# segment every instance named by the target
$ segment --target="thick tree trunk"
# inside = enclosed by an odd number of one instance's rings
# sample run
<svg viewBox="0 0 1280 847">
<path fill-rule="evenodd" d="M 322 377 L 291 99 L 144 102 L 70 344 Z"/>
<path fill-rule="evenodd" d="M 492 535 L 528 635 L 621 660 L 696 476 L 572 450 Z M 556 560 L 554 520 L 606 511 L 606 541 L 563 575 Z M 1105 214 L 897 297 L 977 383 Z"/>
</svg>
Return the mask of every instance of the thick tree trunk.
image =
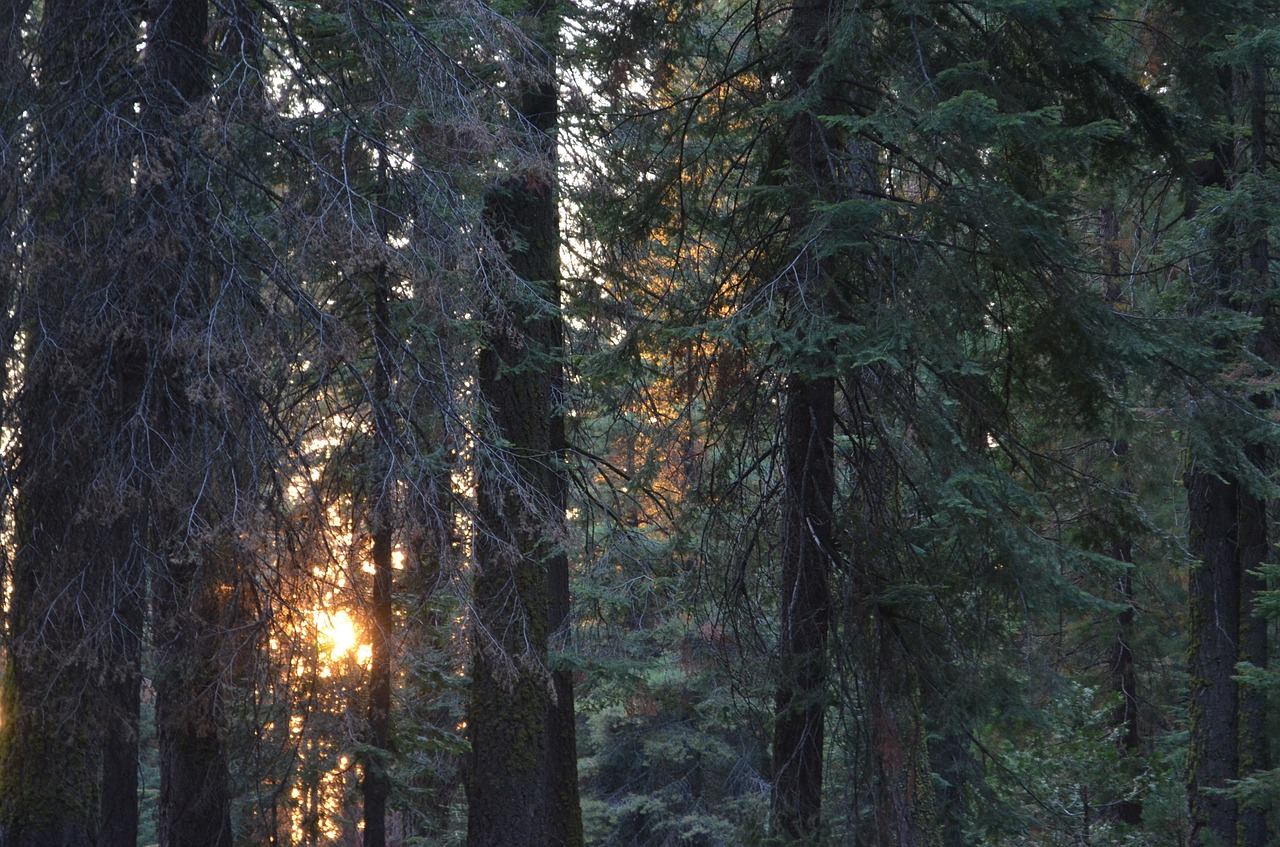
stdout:
<svg viewBox="0 0 1280 847">
<path fill-rule="evenodd" d="M 137 22 L 126 2 L 45 2 L 37 41 L 40 78 L 27 105 L 35 131 L 34 181 L 23 189 L 30 197 L 31 250 L 23 255 L 27 284 L 16 315 L 26 331 L 25 369 L 16 407 L 21 429 L 18 435 L 12 588 L 8 614 L 10 649 L 4 680 L 4 720 L 0 730 L 0 846 L 88 844 L 97 847 L 132 847 L 136 839 L 138 677 L 143 595 L 138 489 L 127 446 L 142 379 L 136 340 L 120 337 L 117 319 L 103 320 L 103 306 L 120 298 L 120 255 L 132 138 L 128 130 L 135 93 L 126 71 L 136 56 Z M 25 3 L 0 6 L 6 51 L 12 51 Z M 17 186 L 2 183 L 7 216 Z M 4 81 L 9 91 L 31 82 L 20 74 Z"/>
<path fill-rule="evenodd" d="M 160 770 L 158 834 L 161 847 L 229 847 L 231 840 L 229 775 L 224 744 L 223 689 L 228 651 L 223 649 L 234 610 L 226 605 L 237 557 L 230 516 L 234 511 L 238 445 L 229 430 L 241 424 L 236 415 L 198 398 L 189 383 L 213 363 L 214 379 L 222 379 L 217 352 L 193 369 L 187 361 L 205 339 L 210 282 L 205 197 L 197 176 L 200 110 L 208 92 L 211 69 L 207 43 L 209 8 L 208 0 L 152 0 L 149 7 L 143 111 L 144 147 L 137 180 L 142 223 L 133 239 L 138 308 L 151 337 L 147 415 L 152 431 L 160 435 L 166 448 L 151 448 L 149 463 L 153 545 L 160 551 L 152 577 L 156 707 Z"/>
<path fill-rule="evenodd" d="M 514 278 L 503 283 L 486 318 L 486 334 L 479 364 L 479 387 L 491 418 L 490 432 L 505 444 L 482 458 L 477 475 L 479 518 L 475 548 L 472 696 L 468 726 L 473 751 L 469 783 L 468 847 L 582 844 L 582 831 L 576 784 L 576 750 L 569 679 L 548 674 L 548 650 L 551 628 L 560 626 L 567 608 L 567 561 L 563 554 L 564 488 L 559 462 L 564 443 L 558 393 L 561 389 L 561 329 L 554 142 L 557 108 L 553 58 L 558 30 L 554 6 L 533 1 L 526 10 L 546 57 L 534 80 L 526 83 L 518 100 L 520 116 L 530 132 L 531 172 L 498 185 L 490 194 L 487 215 Z"/>
<path fill-rule="evenodd" d="M 165 574 L 156 580 L 154 604 L 157 672 L 154 679 L 160 772 L 158 831 L 160 847 L 230 847 L 232 840 L 228 778 L 223 738 L 225 726 L 222 708 L 222 656 L 218 646 L 223 638 L 226 621 L 220 598 L 206 586 L 211 576 L 204 571 L 215 561 L 208 553 L 205 562 L 194 560 L 192 551 L 184 549 L 166 563 Z"/>
<path fill-rule="evenodd" d="M 1188 797 L 1192 844 L 1261 847 L 1267 843 L 1266 808 L 1241 809 L 1234 797 L 1221 795 L 1216 790 L 1269 764 L 1265 695 L 1255 691 L 1241 691 L 1234 677 L 1238 661 L 1267 666 L 1267 625 L 1254 606 L 1263 582 L 1251 573 L 1268 555 L 1267 505 L 1250 487 L 1249 476 L 1268 474 L 1268 456 L 1263 444 L 1245 444 L 1242 449 L 1244 467 L 1193 469 L 1187 473 L 1189 546 L 1198 559 L 1189 582 L 1190 618 L 1191 748 L 1188 765 Z M 1207 268 L 1213 288 L 1208 297 L 1219 305 L 1261 317 L 1263 325 L 1252 341 L 1252 353 L 1272 366 L 1280 360 L 1274 305 L 1270 305 L 1268 246 L 1265 229 L 1260 222 L 1243 222 L 1231 234 L 1236 242 L 1250 245 L 1241 253 L 1220 252 Z M 1238 105 L 1248 116 L 1249 130 L 1240 129 L 1237 139 L 1219 144 L 1213 162 L 1199 175 L 1202 187 L 1233 188 L 1242 174 L 1261 175 L 1267 167 L 1266 66 L 1257 60 L 1248 73 L 1222 66 L 1216 76 L 1226 102 Z M 1270 394 L 1248 398 L 1260 408 L 1272 405 Z"/>
<path fill-rule="evenodd" d="M 472 688 L 468 727 L 473 754 L 469 782 L 468 847 L 538 847 L 546 843 L 548 802 L 546 795 L 548 686 L 547 671 L 548 614 L 546 575 L 547 545 L 543 531 L 548 517 L 539 501 L 546 496 L 546 466 L 549 456 L 548 413 L 551 399 L 545 382 L 532 377 L 527 367 L 532 341 L 527 327 L 498 325 L 481 355 L 479 387 L 489 409 L 493 432 L 509 446 L 508 450 L 483 458 L 477 477 L 479 516 L 475 546 Z"/>
</svg>

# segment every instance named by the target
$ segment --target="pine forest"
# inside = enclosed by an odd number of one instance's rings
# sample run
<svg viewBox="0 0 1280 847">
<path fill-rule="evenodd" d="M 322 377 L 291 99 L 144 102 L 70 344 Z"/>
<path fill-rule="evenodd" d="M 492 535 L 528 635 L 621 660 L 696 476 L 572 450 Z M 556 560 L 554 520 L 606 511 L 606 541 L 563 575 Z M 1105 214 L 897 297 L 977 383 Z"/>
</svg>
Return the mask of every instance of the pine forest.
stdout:
<svg viewBox="0 0 1280 847">
<path fill-rule="evenodd" d="M 1266 847 L 1280 834 L 1280 578 L 1280 264 L 1268 246 L 1280 233 L 1280 2 L 1209 0 L 0 0 L 0 847 Z"/>
</svg>

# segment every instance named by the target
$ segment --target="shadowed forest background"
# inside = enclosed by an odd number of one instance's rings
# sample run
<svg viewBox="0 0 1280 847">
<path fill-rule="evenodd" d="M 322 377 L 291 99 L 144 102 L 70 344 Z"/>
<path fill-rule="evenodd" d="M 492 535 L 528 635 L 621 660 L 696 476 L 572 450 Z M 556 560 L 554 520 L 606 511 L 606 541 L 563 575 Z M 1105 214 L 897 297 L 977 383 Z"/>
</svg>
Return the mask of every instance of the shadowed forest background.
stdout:
<svg viewBox="0 0 1280 847">
<path fill-rule="evenodd" d="M 1269 245 L 1280 216 L 1280 3 L 1216 0 L 583 0 L 0 0 L 0 541 L 4 611 L 0 695 L 0 847 L 316 845 L 518 847 L 1265 845 L 1277 831 L 1275 619 L 1280 301 Z"/>
</svg>

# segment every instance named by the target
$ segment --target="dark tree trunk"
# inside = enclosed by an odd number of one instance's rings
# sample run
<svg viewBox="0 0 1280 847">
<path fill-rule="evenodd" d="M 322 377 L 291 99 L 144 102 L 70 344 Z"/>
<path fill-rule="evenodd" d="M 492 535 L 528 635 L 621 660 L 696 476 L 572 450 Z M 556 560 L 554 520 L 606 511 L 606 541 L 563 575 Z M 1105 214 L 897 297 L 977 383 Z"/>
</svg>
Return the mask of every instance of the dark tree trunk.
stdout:
<svg viewBox="0 0 1280 847">
<path fill-rule="evenodd" d="M 395 346 L 391 317 L 391 288 L 386 267 L 380 267 L 375 275 L 371 297 L 373 301 L 372 330 L 375 354 L 373 381 L 374 424 L 378 442 L 375 449 L 387 458 L 379 479 L 371 480 L 373 501 L 369 519 L 372 542 L 373 585 L 371 595 L 370 662 L 368 720 L 370 753 L 364 755 L 363 795 L 364 847 L 385 847 L 387 802 L 390 789 L 388 770 L 391 735 L 392 664 L 391 649 L 394 621 L 393 598 L 394 487 L 389 476 L 390 468 L 394 466 L 395 436 L 389 415 L 392 386 L 392 362 Z M 385 196 L 387 178 L 385 156 L 380 154 L 378 168 L 379 195 Z M 380 237 L 387 238 L 386 220 L 380 220 Z"/>
<path fill-rule="evenodd" d="M 1267 555 L 1269 517 L 1266 503 L 1253 488 L 1250 477 L 1266 477 L 1270 464 L 1263 444 L 1232 445 L 1242 456 L 1238 467 L 1193 469 L 1187 473 L 1189 546 L 1198 559 L 1189 582 L 1190 618 L 1191 749 L 1188 764 L 1188 797 L 1192 844 L 1260 847 L 1268 843 L 1265 808 L 1240 808 L 1235 798 L 1216 791 L 1270 764 L 1263 693 L 1241 689 L 1234 678 L 1238 661 L 1267 666 L 1267 624 L 1255 608 L 1257 593 L 1265 587 L 1253 573 Z M 1251 342 L 1253 355 L 1274 366 L 1280 359 L 1274 306 L 1270 304 L 1268 246 L 1264 221 L 1240 221 L 1229 234 L 1232 242 L 1249 244 L 1240 253 L 1218 252 L 1205 269 L 1210 286 L 1205 298 L 1224 308 L 1236 309 L 1262 319 L 1262 326 Z M 1267 167 L 1266 66 L 1257 60 L 1247 73 L 1227 67 L 1218 68 L 1217 80 L 1225 102 L 1236 105 L 1248 117 L 1249 129 L 1240 128 L 1237 138 L 1218 144 L 1212 163 L 1198 174 L 1200 187 L 1237 189 L 1241 175 L 1261 175 Z M 1273 405 L 1269 393 L 1248 398 L 1261 409 Z M 1194 196 L 1188 213 L 1197 212 Z"/>
<path fill-rule="evenodd" d="M 479 518 L 475 547 L 472 696 L 468 726 L 473 751 L 469 781 L 468 847 L 580 844 L 582 840 L 577 794 L 571 694 L 561 688 L 569 679 L 548 678 L 548 647 L 551 628 L 561 623 L 550 616 L 567 608 L 567 574 L 563 551 L 564 487 L 558 462 L 563 445 L 562 422 L 557 424 L 562 352 L 553 131 L 557 110 L 553 60 L 557 29 L 555 7 L 533 2 L 526 9 L 545 58 L 518 97 L 519 113 L 529 133 L 530 172 L 492 189 L 486 214 L 514 278 L 501 282 L 486 316 L 485 342 L 479 360 L 479 387 L 490 417 L 492 435 L 503 442 L 502 449 L 490 448 L 480 460 L 477 475 Z"/>
<path fill-rule="evenodd" d="M 1254 572 L 1269 558 L 1266 503 L 1262 499 L 1241 489 L 1239 507 L 1238 567 L 1241 583 L 1241 619 L 1239 660 L 1264 669 L 1268 662 L 1268 620 L 1256 610 L 1256 602 L 1266 588 L 1265 580 Z M 1270 762 L 1265 690 L 1247 685 L 1240 691 L 1239 772 L 1242 778 L 1269 768 Z M 1265 847 L 1269 844 L 1266 808 L 1250 805 L 1239 809 L 1240 847 Z M 1265 447 L 1255 446 L 1250 457 L 1261 470 L 1265 467 Z"/>
<path fill-rule="evenodd" d="M 0 846 L 85 845 L 120 847 L 136 843 L 136 811 L 139 656 L 144 601 L 139 484 L 128 446 L 143 379 L 137 341 L 120 335 L 119 316 L 104 320 L 104 305 L 123 299 L 120 273 L 132 135 L 129 131 L 136 92 L 127 71 L 136 55 L 137 20 L 129 3 L 46 1 L 36 47 L 41 75 L 26 106 L 35 129 L 34 181 L 23 187 L 30 201 L 30 251 L 22 257 L 27 281 L 16 311 L 26 335 L 24 378 L 15 404 L 19 422 L 11 595 L 8 616 L 10 650 L 4 678 L 4 721 L 0 729 Z M 26 3 L 0 6 L 6 48 L 6 91 L 32 84 L 13 63 L 17 32 Z M 7 224 L 18 185 L 1 182 Z M 11 113 L 5 112 L 6 144 L 12 141 Z M 12 325 L 6 322 L 5 342 L 12 344 Z"/>
<path fill-rule="evenodd" d="M 209 6 L 207 0 L 152 0 L 149 10 L 142 123 L 145 135 L 138 180 L 142 224 L 133 239 L 139 291 L 137 301 L 152 340 L 147 420 L 166 446 L 150 450 L 152 541 L 158 552 L 152 577 L 156 707 L 160 770 L 158 834 L 161 847 L 229 847 L 231 840 L 229 777 L 224 742 L 223 689 L 228 652 L 224 646 L 234 609 L 227 605 L 237 557 L 229 517 L 234 511 L 238 446 L 230 411 L 221 419 L 217 404 L 198 399 L 189 382 L 213 368 L 214 379 L 223 379 L 218 351 L 191 368 L 187 356 L 197 355 L 205 336 L 211 275 L 204 193 L 197 175 L 200 120 L 211 72 L 207 41 Z"/>
<path fill-rule="evenodd" d="M 1132 569 L 1133 563 L 1133 542 L 1124 526 L 1117 525 L 1110 528 L 1112 536 L 1107 554 L 1129 567 L 1115 582 L 1123 608 L 1117 617 L 1117 631 L 1111 658 L 1111 687 L 1120 699 L 1112 717 L 1112 724 L 1118 732 L 1119 745 L 1124 761 L 1132 765 L 1137 764 L 1141 751 L 1136 664 L 1133 650 L 1134 626 L 1136 612 Z M 1119 216 L 1110 208 L 1103 208 L 1101 215 L 1100 235 L 1104 254 L 1107 258 L 1105 269 L 1104 299 L 1113 308 L 1121 307 L 1123 271 L 1119 246 Z M 1127 826 L 1139 826 L 1142 821 L 1142 801 L 1127 796 L 1120 799 L 1115 806 L 1116 819 Z M 1128 441 L 1118 438 L 1111 441 L 1111 455 L 1120 465 L 1124 473 L 1123 490 L 1129 491 Z"/>
<path fill-rule="evenodd" d="M 1187 474 L 1190 546 L 1198 560 L 1189 579 L 1190 610 L 1191 746 L 1188 768 L 1192 845 L 1213 843 L 1228 847 L 1236 844 L 1237 804 L 1234 798 L 1215 793 L 1238 776 L 1237 737 L 1239 698 L 1234 676 L 1239 644 L 1241 595 L 1236 543 L 1239 523 L 1237 485 L 1200 469 Z"/>
<path fill-rule="evenodd" d="M 392 595 L 392 532 L 386 516 L 375 512 L 376 525 L 374 529 L 372 550 L 373 574 L 371 644 L 369 724 L 369 746 L 375 751 L 365 755 L 365 768 L 362 785 L 364 805 L 364 847 L 386 847 L 386 812 L 389 793 L 388 756 L 390 751 L 391 669 L 390 643 L 393 624 Z"/>
<path fill-rule="evenodd" d="M 480 356 L 479 386 L 491 418 L 491 431 L 509 447 L 483 458 L 477 476 L 479 518 L 475 546 L 472 688 L 468 727 L 473 752 L 469 778 L 468 847 L 537 847 L 546 843 L 548 807 L 546 793 L 548 693 L 546 671 L 548 632 L 545 523 L 546 471 L 550 454 L 548 424 L 550 396 L 546 382 L 532 377 L 527 365 L 534 339 L 529 326 L 502 326 L 500 313 L 488 317 L 497 324 Z M 515 314 L 528 315 L 529 303 Z"/>
<path fill-rule="evenodd" d="M 827 706 L 827 640 L 830 612 L 829 564 L 833 489 L 832 462 L 834 415 L 834 390 L 832 379 L 806 381 L 796 375 L 787 390 L 784 469 L 785 474 L 779 678 L 774 737 L 773 818 L 782 835 L 795 840 L 816 839 L 820 830 L 825 714 Z"/>
<path fill-rule="evenodd" d="M 831 516 L 834 491 L 834 364 L 820 353 L 814 361 L 794 361 L 784 397 L 783 504 L 780 637 L 773 751 L 772 820 L 778 835 L 796 841 L 815 841 L 820 835 L 828 672 L 827 642 L 830 619 Z M 790 300 L 795 311 L 795 328 L 802 339 L 812 330 L 805 322 L 830 315 L 822 306 L 831 304 L 829 271 L 803 244 L 811 236 L 812 206 L 832 180 L 826 163 L 830 153 L 828 139 L 815 114 L 804 112 L 794 119 L 788 140 L 788 159 L 800 187 L 789 211 L 792 242 L 798 247 Z M 825 46 L 832 7 L 820 0 L 798 4 L 792 13 L 789 36 L 795 57 L 792 70 L 796 99 L 808 96 Z"/>
<path fill-rule="evenodd" d="M 581 814 L 577 768 L 576 721 L 572 670 L 561 667 L 552 670 L 555 697 L 549 708 L 547 729 L 548 745 L 547 787 L 548 809 L 548 846 L 553 847 L 584 847 L 585 843 Z M 551 506 L 557 516 L 564 515 L 568 505 L 566 480 L 561 466 L 567 446 L 563 409 L 564 389 L 563 368 L 558 354 L 549 362 L 552 399 L 550 430 L 553 465 L 550 470 Z M 568 556 L 561 547 L 548 560 L 548 612 L 552 651 L 566 651 L 571 648 L 570 640 L 572 631 L 570 582 Z M 555 351 L 562 350 L 564 337 L 557 314 L 548 330 Z"/>
<path fill-rule="evenodd" d="M 1260 669 L 1268 667 L 1268 620 L 1256 606 L 1267 585 L 1255 571 L 1269 558 L 1268 507 L 1264 499 L 1242 488 L 1240 493 L 1238 542 L 1241 577 L 1241 659 Z M 1259 358 L 1273 367 L 1280 363 L 1280 345 L 1276 344 L 1278 328 L 1270 282 L 1269 247 L 1264 221 L 1259 220 L 1244 261 L 1245 281 L 1251 291 L 1250 312 L 1264 320 L 1252 348 Z M 1267 725 L 1267 692 L 1256 687 L 1245 687 L 1241 693 L 1239 737 L 1240 774 L 1243 778 L 1268 769 L 1271 763 Z M 1257 178 L 1262 178 L 1268 166 L 1267 86 L 1269 73 L 1261 56 L 1251 63 L 1246 93 L 1241 93 L 1241 99 L 1247 98 L 1250 121 L 1248 167 Z M 1241 847 L 1265 847 L 1271 842 L 1268 836 L 1268 807 L 1252 804 L 1240 810 Z M 1272 471 L 1266 446 L 1258 443 L 1246 448 L 1247 460 L 1265 477 Z M 1256 407 L 1265 411 L 1274 407 L 1274 397 L 1268 392 L 1250 398 Z"/>
<path fill-rule="evenodd" d="M 223 738 L 225 728 L 222 707 L 222 656 L 219 647 L 226 621 L 218 598 L 205 584 L 209 577 L 184 551 L 167 563 L 164 576 L 156 581 L 154 608 L 156 619 L 156 714 L 160 763 L 158 834 L 160 847 L 230 847 L 232 841 L 229 786 Z"/>
<path fill-rule="evenodd" d="M 1111 686 L 1120 698 L 1111 722 L 1119 731 L 1119 743 L 1122 754 L 1128 762 L 1136 761 L 1141 752 L 1136 666 L 1132 646 L 1135 613 L 1133 580 L 1132 573 L 1126 572 L 1117 581 L 1122 603 L 1124 607 L 1117 617 L 1117 634 L 1112 653 L 1111 668 Z M 1120 799 L 1116 808 L 1117 819 L 1126 825 L 1137 826 L 1142 823 L 1142 804 L 1140 800 L 1127 797 Z M 1132 542 L 1128 539 L 1113 542 L 1110 555 L 1118 561 L 1132 564 Z"/>
</svg>

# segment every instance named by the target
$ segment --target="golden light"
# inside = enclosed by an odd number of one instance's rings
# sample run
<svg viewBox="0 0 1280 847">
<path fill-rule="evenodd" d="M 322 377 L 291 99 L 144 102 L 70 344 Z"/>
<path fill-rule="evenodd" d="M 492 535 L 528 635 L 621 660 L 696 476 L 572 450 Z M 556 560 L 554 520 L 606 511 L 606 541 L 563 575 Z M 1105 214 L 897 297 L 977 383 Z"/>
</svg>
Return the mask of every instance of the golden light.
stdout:
<svg viewBox="0 0 1280 847">
<path fill-rule="evenodd" d="M 342 610 L 332 613 L 318 609 L 315 613 L 315 623 L 320 636 L 327 643 L 331 661 L 337 661 L 357 648 L 359 644 L 359 632 L 355 621 L 347 611 Z"/>
</svg>

